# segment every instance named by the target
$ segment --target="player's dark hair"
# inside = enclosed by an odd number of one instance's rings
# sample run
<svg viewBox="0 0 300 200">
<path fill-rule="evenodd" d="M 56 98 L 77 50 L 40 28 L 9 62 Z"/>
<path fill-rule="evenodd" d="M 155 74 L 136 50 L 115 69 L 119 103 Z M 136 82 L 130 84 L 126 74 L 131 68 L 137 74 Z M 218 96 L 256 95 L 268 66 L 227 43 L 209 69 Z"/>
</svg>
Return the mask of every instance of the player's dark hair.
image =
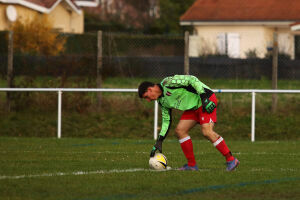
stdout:
<svg viewBox="0 0 300 200">
<path fill-rule="evenodd" d="M 141 83 L 138 88 L 138 94 L 140 98 L 143 98 L 143 94 L 146 92 L 149 87 L 153 87 L 155 84 L 151 82 L 147 81 L 145 81 Z"/>
</svg>

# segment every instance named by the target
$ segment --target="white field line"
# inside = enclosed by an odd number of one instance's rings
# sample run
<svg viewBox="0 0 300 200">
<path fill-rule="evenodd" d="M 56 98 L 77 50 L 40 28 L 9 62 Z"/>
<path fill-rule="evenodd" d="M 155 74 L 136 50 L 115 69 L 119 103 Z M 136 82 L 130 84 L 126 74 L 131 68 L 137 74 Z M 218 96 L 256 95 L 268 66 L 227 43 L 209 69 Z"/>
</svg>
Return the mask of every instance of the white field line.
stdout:
<svg viewBox="0 0 300 200">
<path fill-rule="evenodd" d="M 101 174 L 120 173 L 126 173 L 133 172 L 148 171 L 152 171 L 154 170 L 139 168 L 135 168 L 131 169 L 120 169 L 106 170 L 88 171 L 67 172 L 46 173 L 42 174 L 37 174 L 33 175 L 27 174 L 29 175 L 8 176 L 0 176 L 0 180 L 9 179 L 19 179 L 28 178 L 47 177 L 61 176 L 76 175 L 86 175 L 97 174 Z"/>
<path fill-rule="evenodd" d="M 171 168 L 167 170 L 160 170 L 162 171 L 140 168 L 134 168 L 130 169 L 117 169 L 107 170 L 87 171 L 66 172 L 47 173 L 39 174 L 15 175 L 17 176 L 0 176 L 0 180 L 12 180 L 16 179 L 33 178 L 46 177 L 67 176 L 73 175 L 75 176 L 82 175 L 103 174 L 123 173 L 142 172 L 158 172 L 173 171 L 177 171 L 177 169 L 173 169 Z M 253 168 L 249 170 L 252 172 L 274 172 L 279 170 L 277 170 L 267 168 Z M 299 169 L 289 168 L 280 168 L 280 171 L 287 171 L 294 172 L 299 171 Z M 212 169 L 199 169 L 199 172 L 208 172 L 214 170 Z"/>
<path fill-rule="evenodd" d="M 36 175 L 29 174 L 25 175 L 9 176 L 0 176 L 0 180 L 11 179 L 17 179 L 30 178 L 47 177 L 62 176 L 66 176 L 75 175 L 75 176 L 79 175 L 83 175 L 102 174 L 123 173 L 138 172 L 163 172 L 173 170 L 172 168 L 168 166 L 169 167 L 165 170 L 157 170 L 141 168 L 123 169 L 102 170 L 92 171 L 86 171 L 66 172 L 60 172 L 52 173 L 34 174 Z M 202 171 L 210 171 L 206 169 L 202 169 L 204 170 L 199 170 Z"/>
<path fill-rule="evenodd" d="M 109 151 L 92 152 L 75 151 L 71 151 L 67 152 L 58 151 L 57 153 L 70 154 L 86 154 L 90 153 L 99 154 L 151 154 L 148 152 L 125 152 Z M 0 151 L 0 153 L 5 153 L 3 154 L 8 153 L 48 153 L 52 151 Z M 168 153 L 171 154 L 173 153 Z"/>
</svg>

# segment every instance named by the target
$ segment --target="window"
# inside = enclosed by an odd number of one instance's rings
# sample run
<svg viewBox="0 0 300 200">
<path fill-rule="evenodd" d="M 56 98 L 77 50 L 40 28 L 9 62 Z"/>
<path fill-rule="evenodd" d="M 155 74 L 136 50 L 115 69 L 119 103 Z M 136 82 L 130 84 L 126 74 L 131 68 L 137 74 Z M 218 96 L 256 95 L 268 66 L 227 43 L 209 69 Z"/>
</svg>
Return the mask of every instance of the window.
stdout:
<svg viewBox="0 0 300 200">
<path fill-rule="evenodd" d="M 226 33 L 222 33 L 218 35 L 217 38 L 217 43 L 218 53 L 222 55 L 227 55 L 227 51 L 228 47 L 227 42 L 227 35 Z"/>
<path fill-rule="evenodd" d="M 230 57 L 235 58 L 239 58 L 240 56 L 240 38 L 239 34 L 235 33 L 222 33 L 217 36 L 217 44 L 218 52 L 221 54 L 227 55 Z"/>
</svg>

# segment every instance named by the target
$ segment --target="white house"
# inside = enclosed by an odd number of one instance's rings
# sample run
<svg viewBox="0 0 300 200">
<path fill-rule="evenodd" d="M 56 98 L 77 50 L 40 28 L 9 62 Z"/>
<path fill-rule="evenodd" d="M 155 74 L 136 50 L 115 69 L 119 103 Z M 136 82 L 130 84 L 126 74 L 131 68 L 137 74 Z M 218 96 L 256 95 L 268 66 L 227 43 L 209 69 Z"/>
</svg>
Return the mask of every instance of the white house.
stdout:
<svg viewBox="0 0 300 200">
<path fill-rule="evenodd" d="M 180 17 L 180 24 L 183 26 L 193 26 L 194 31 L 190 38 L 190 56 L 196 56 L 208 54 L 226 54 L 233 58 L 246 58 L 248 53 L 255 51 L 258 57 L 264 57 L 273 46 L 273 36 L 275 31 L 277 33 L 279 52 L 290 55 L 293 58 L 300 58 L 300 46 L 294 44 L 299 44 L 300 38 L 298 35 L 300 35 L 300 0 L 208 0 L 196 0 L 192 6 Z"/>
<path fill-rule="evenodd" d="M 84 15 L 82 7 L 95 7 L 99 4 L 99 0 L 39 0 L 0 0 L 0 30 L 9 30 L 10 26 L 18 19 L 22 21 L 34 19 L 35 16 L 41 16 L 45 15 L 50 19 L 53 24 L 53 29 L 61 32 L 74 33 L 84 33 Z"/>
</svg>

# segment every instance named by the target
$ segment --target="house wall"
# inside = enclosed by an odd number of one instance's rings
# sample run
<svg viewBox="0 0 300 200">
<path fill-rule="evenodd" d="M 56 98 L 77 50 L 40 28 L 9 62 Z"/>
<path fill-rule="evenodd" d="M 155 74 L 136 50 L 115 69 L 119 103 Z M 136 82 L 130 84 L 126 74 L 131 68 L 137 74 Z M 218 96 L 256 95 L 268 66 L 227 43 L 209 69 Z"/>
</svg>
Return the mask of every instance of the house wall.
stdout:
<svg viewBox="0 0 300 200">
<path fill-rule="evenodd" d="M 2 4 L 0 4 L 0 30 L 5 30 L 7 26 L 6 23 L 6 19 L 7 21 L 5 10 L 6 6 L 5 6 Z"/>
<path fill-rule="evenodd" d="M 291 32 L 290 29 L 281 29 L 279 30 L 278 31 L 278 45 L 279 53 L 281 53 L 285 54 L 290 55 L 292 59 L 295 59 L 295 37 L 294 33 Z"/>
<path fill-rule="evenodd" d="M 190 42 L 190 56 L 196 57 L 200 55 L 214 54 L 218 54 L 218 48 L 217 39 L 220 34 L 229 33 L 235 33 L 239 35 L 240 43 L 240 58 L 246 58 L 246 53 L 253 50 L 256 50 L 257 56 L 261 58 L 265 57 L 268 52 L 266 47 L 272 47 L 273 43 L 273 33 L 274 29 L 270 27 L 260 26 L 199 26 L 195 28 L 195 35 L 191 36 Z M 278 29 L 278 40 L 279 50 L 282 51 L 283 50 L 292 57 L 294 56 L 293 37 L 290 32 L 288 28 L 284 29 Z"/>
<path fill-rule="evenodd" d="M 65 6 L 62 4 L 66 2 L 63 2 L 57 6 L 53 9 L 49 15 L 49 19 L 51 20 L 53 24 L 55 29 L 57 29 L 62 32 L 75 33 L 83 33 L 84 29 L 84 23 L 83 12 L 80 14 L 79 14 L 74 11 L 70 9 L 66 9 L 67 6 Z"/>
<path fill-rule="evenodd" d="M 17 19 L 26 20 L 31 19 L 38 13 L 35 11 L 22 6 L 16 5 L 14 5 L 14 6 L 17 11 Z M 0 30 L 8 30 L 11 24 L 12 24 L 8 19 L 6 15 L 6 9 L 8 5 L 9 4 L 0 4 Z"/>
<path fill-rule="evenodd" d="M 20 19 L 23 21 L 28 20 L 32 20 L 36 15 L 41 14 L 48 15 L 48 16 L 51 21 L 53 25 L 53 28 L 58 30 L 62 32 L 73 33 L 83 33 L 84 29 L 84 17 L 83 12 L 79 14 L 77 13 L 73 10 L 69 9 L 69 6 L 64 2 L 62 2 L 53 9 L 49 14 L 41 13 L 23 6 L 18 5 L 14 5 L 17 11 L 18 18 L 16 19 Z M 6 8 L 9 4 L 0 4 L 0 30 L 8 30 L 10 25 L 10 23 L 7 18 L 6 15 Z"/>
</svg>

